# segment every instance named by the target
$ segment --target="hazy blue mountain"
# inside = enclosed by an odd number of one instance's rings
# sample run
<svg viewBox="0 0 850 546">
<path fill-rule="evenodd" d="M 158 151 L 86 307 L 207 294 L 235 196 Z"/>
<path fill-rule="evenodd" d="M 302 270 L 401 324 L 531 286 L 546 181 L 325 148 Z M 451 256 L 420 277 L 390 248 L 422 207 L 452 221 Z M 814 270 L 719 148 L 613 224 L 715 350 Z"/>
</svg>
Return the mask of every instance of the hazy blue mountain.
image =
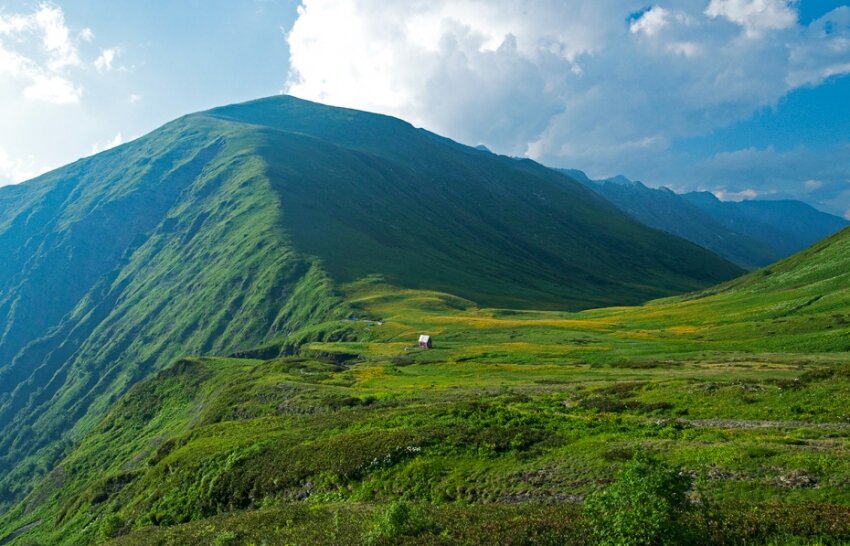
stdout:
<svg viewBox="0 0 850 546">
<path fill-rule="evenodd" d="M 666 188 L 650 188 L 642 183 L 620 176 L 605 180 L 594 181 L 581 171 L 564 169 L 560 171 L 594 190 L 631 216 L 647 225 L 687 239 L 747 268 L 763 266 L 789 256 L 842 229 L 850 224 L 842 218 L 822 212 L 800 201 L 757 200 L 738 202 L 723 202 L 709 192 L 678 194 Z"/>
<path fill-rule="evenodd" d="M 682 195 L 686 199 L 726 227 L 764 242 L 784 257 L 789 256 L 834 233 L 850 225 L 847 220 L 818 210 L 803 202 L 792 200 L 752 200 L 737 202 L 722 202 L 709 192 L 695 192 Z"/>
</svg>

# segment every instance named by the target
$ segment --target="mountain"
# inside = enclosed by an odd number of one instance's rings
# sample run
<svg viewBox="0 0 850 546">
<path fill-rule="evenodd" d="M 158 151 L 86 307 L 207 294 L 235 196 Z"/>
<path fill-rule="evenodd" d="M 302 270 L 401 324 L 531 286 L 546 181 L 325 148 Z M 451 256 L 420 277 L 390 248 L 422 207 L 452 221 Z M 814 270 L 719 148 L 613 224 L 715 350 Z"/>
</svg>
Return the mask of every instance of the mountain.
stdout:
<svg viewBox="0 0 850 546">
<path fill-rule="evenodd" d="M 764 201 L 722 202 L 709 192 L 677 194 L 666 188 L 655 189 L 621 176 L 606 180 L 594 181 L 581 171 L 564 169 L 560 171 L 594 190 L 631 216 L 650 226 L 694 242 L 746 268 L 760 267 L 787 257 L 840 230 L 850 224 L 842 218 L 821 212 L 800 201 Z"/>
<path fill-rule="evenodd" d="M 787 257 L 848 226 L 850 222 L 842 218 L 822 212 L 803 202 L 791 200 L 750 200 L 738 202 L 722 202 L 709 192 L 693 192 L 682 195 L 685 199 L 709 215 L 724 226 L 764 242 L 779 253 L 783 257 Z"/>
<path fill-rule="evenodd" d="M 530 160 L 518 161 L 469 148 L 388 117 L 291 101 L 271 100 L 212 110 L 209 115 L 235 122 L 253 124 L 291 135 L 314 160 L 300 163 L 272 149 L 266 151 L 272 176 L 280 180 L 302 179 L 299 184 L 284 184 L 291 210 L 288 228 L 297 246 L 317 256 L 333 278 L 344 283 L 378 272 L 395 285 L 441 290 L 490 306 L 574 309 L 613 303 L 645 301 L 659 291 L 674 292 L 709 283 L 711 279 L 736 276 L 737 269 L 702 251 L 692 256 L 693 246 L 642 227 L 581 186 L 570 183 Z M 332 157 L 338 168 L 326 168 Z"/>
<path fill-rule="evenodd" d="M 339 292 L 347 283 L 375 275 L 398 287 L 446 291 L 480 305 L 565 310 L 634 303 L 707 286 L 739 275 L 741 269 L 696 245 L 639 224 L 581 185 L 532 161 L 518 161 L 460 145 L 390 117 L 320 105 L 288 97 L 276 97 L 185 116 L 138 140 L 78 162 L 18 186 L 0 188 L 0 325 L 0 500 L 18 498 L 97 423 L 99 418 L 131 385 L 157 372 L 181 355 L 236 354 L 271 344 L 279 353 L 306 339 L 344 339 L 351 334 L 344 320 L 352 311 Z"/>
</svg>

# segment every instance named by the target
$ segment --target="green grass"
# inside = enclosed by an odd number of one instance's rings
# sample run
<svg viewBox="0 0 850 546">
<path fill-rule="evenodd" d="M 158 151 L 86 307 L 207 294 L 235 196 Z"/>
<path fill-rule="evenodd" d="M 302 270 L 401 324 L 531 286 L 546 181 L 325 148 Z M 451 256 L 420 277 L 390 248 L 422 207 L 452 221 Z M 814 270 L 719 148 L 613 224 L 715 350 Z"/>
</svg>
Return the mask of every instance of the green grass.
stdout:
<svg viewBox="0 0 850 546">
<path fill-rule="evenodd" d="M 58 308 L 57 303 L 26 299 L 29 292 L 75 302 L 55 328 L 21 350 L 15 359 L 0 368 L 0 454 L 0 503 L 20 497 L 33 483 L 33 479 L 49 471 L 66 446 L 82 437 L 129 387 L 185 354 L 226 354 L 252 348 L 283 337 L 290 331 L 346 313 L 330 281 L 314 259 L 297 252 L 281 227 L 277 197 L 264 173 L 263 160 L 243 150 L 257 146 L 257 137 L 216 120 L 177 121 L 162 131 L 100 158 L 107 168 L 93 159 L 78 168 L 83 173 L 72 193 L 77 200 L 63 205 L 53 223 L 67 225 L 67 236 L 40 234 L 61 240 L 54 252 L 62 264 L 44 263 L 49 272 L 36 268 L 16 295 L 21 298 L 13 309 L 28 308 L 38 310 L 42 319 Z M 117 245 L 112 229 L 134 241 L 112 264 L 80 260 L 100 245 Z M 83 215 L 93 206 L 97 232 L 78 233 L 82 228 L 73 215 Z M 20 310 L 5 323 L 9 333 L 24 327 Z M 73 284 L 88 277 L 94 284 L 81 294 Z M 61 173 L 36 182 L 42 185 Z M 147 154 L 157 158 L 151 167 Z M 134 234 L 130 228 L 149 231 Z"/>
<path fill-rule="evenodd" d="M 123 544 L 152 544 L 167 535 L 176 543 L 189 543 L 204 529 L 225 529 L 240 536 L 272 541 L 283 535 L 294 544 L 320 543 L 314 537 L 342 524 L 341 536 L 364 538 L 371 529 L 353 514 L 379 512 L 384 504 L 400 497 L 423 507 L 438 537 L 479 545 L 461 529 L 439 521 L 447 511 L 462 512 L 464 518 L 484 518 L 499 511 L 527 526 L 516 531 L 526 537 L 552 534 L 579 544 L 584 532 L 575 503 L 610 480 L 619 465 L 637 450 L 648 450 L 707 479 L 706 495 L 735 515 L 731 507 L 761 503 L 777 506 L 797 505 L 802 513 L 833 513 L 834 507 L 849 506 L 847 449 L 850 421 L 839 401 L 850 396 L 850 380 L 845 367 L 817 366 L 827 372 L 811 374 L 811 366 L 763 365 L 757 371 L 743 368 L 719 375 L 712 364 L 685 362 L 645 371 L 626 369 L 522 364 L 496 375 L 483 365 L 476 382 L 461 381 L 452 367 L 430 375 L 428 384 L 419 382 L 423 370 L 439 364 L 393 364 L 379 358 L 350 367 L 295 358 L 266 361 L 231 359 L 187 360 L 132 390 L 33 494 L 1 521 L 4 533 L 40 521 L 27 535 L 32 544 L 86 544 L 97 540 L 103 526 L 110 525 Z M 753 518 L 761 533 L 816 534 L 828 521 L 781 522 Z M 277 524 L 244 532 L 243 524 L 265 517 L 277 517 Z M 304 513 L 289 524 L 279 513 Z M 523 519 L 534 510 L 542 510 L 546 517 Z M 333 512 L 340 511 L 343 523 L 334 523 Z M 803 403 L 810 414 L 794 409 Z M 485 519 L 475 525 L 494 526 Z"/>
<path fill-rule="evenodd" d="M 20 544 L 85 544 L 114 538 L 116 544 L 269 543 L 313 544 L 320 543 L 485 544 L 502 535 L 506 544 L 592 544 L 581 500 L 610 483 L 620 466 L 638 452 L 649 452 L 696 477 L 706 507 L 688 515 L 682 524 L 711 543 L 842 543 L 850 539 L 845 512 L 850 506 L 850 414 L 844 402 L 850 397 L 849 325 L 836 317 L 846 306 L 847 232 L 789 260 L 702 294 L 653 302 L 645 306 L 569 313 L 480 309 L 452 295 L 391 287 L 375 277 L 345 286 L 342 294 L 356 318 L 306 329 L 349 332 L 344 339 L 304 343 L 299 355 L 272 359 L 222 358 L 187 359 L 132 389 L 28 498 L 0 519 L 0 537 L 24 528 Z M 388 506 L 398 498 L 410 503 L 418 524 L 388 526 Z M 433 333 L 436 347 L 426 352 L 414 347 L 419 332 Z M 760 323 L 768 322 L 775 335 L 762 335 Z"/>
</svg>

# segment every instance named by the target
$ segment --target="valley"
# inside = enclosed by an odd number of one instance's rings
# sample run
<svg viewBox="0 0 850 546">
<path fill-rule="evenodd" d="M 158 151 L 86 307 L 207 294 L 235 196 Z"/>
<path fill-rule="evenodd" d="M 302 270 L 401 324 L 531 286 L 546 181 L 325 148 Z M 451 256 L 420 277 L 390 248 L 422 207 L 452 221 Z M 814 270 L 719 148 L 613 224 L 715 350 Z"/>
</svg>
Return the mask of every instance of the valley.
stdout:
<svg viewBox="0 0 850 546">
<path fill-rule="evenodd" d="M 644 305 L 572 313 L 481 308 L 463 299 L 443 293 L 398 288 L 375 276 L 341 287 L 352 315 L 305 328 L 297 356 L 256 357 L 285 350 L 269 346 L 240 358 L 185 358 L 132 389 L 23 503 L 0 519 L 4 533 L 32 525 L 29 543 L 189 544 L 193 543 L 348 544 L 368 541 L 374 522 L 396 498 L 412 503 L 424 524 L 394 537 L 392 543 L 423 544 L 507 544 L 592 544 L 583 520 L 581 501 L 611 480 L 615 469 L 638 452 L 651 452 L 693 474 L 706 509 L 689 516 L 704 540 L 714 543 L 804 543 L 815 539 L 840 542 L 848 537 L 850 418 L 845 401 L 850 397 L 850 317 L 847 313 L 850 232 L 846 231 L 793 258 L 702 293 L 659 300 Z M 433 350 L 415 347 L 420 332 L 434 336 Z"/>
</svg>

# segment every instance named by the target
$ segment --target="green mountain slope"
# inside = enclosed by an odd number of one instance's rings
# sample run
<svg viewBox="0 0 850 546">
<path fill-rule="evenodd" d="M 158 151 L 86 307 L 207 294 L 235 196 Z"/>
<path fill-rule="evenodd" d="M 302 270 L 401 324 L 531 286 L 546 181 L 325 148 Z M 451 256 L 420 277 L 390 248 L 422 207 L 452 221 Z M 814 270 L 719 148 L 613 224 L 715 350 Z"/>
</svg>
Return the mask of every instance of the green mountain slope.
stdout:
<svg viewBox="0 0 850 546">
<path fill-rule="evenodd" d="M 77 441 L 124 391 L 182 354 L 228 354 L 272 343 L 281 348 L 290 332 L 350 313 L 336 293 L 336 284 L 375 274 L 400 287 L 446 290 L 482 305 L 561 309 L 632 303 L 707 286 L 740 274 L 739 268 L 690 243 L 650 229 L 634 221 L 585 188 L 533 162 L 502 158 L 460 145 L 388 117 L 323 106 L 287 97 L 277 97 L 188 116 L 132 143 L 76 163 L 17 187 L 0 189 L 0 248 L 8 257 L 0 266 L 0 499 L 8 501 L 25 492 L 34 477 L 47 472 L 66 447 Z M 311 335 L 345 337 L 343 327 L 338 331 L 315 331 Z"/>
<path fill-rule="evenodd" d="M 589 544 L 578 501 L 610 480 L 617 467 L 637 450 L 649 450 L 705 479 L 698 494 L 711 500 L 711 511 L 696 511 L 691 526 L 705 544 L 841 543 L 850 538 L 847 458 L 850 328 L 850 231 L 846 230 L 787 260 L 701 293 L 650 302 L 643 306 L 568 313 L 474 308 L 447 294 L 400 289 L 369 279 L 344 286 L 344 298 L 362 314 L 385 317 L 383 324 L 356 322 L 356 341 L 309 342 L 297 355 L 275 359 L 187 358 L 134 387 L 24 501 L 0 519 L 0 537 L 12 537 L 10 544 L 179 544 L 218 543 L 354 544 L 367 542 L 388 503 L 401 497 L 412 503 L 425 523 L 379 544 Z M 435 348 L 426 352 L 412 348 L 419 332 L 436 333 Z"/>
<path fill-rule="evenodd" d="M 278 148 L 263 150 L 285 207 L 284 222 L 298 247 L 319 257 L 330 274 L 339 281 L 351 281 L 376 272 L 398 286 L 444 290 L 489 306 L 568 309 L 644 301 L 663 291 L 680 292 L 737 274 L 736 268 L 685 242 L 644 228 L 582 187 L 531 161 L 519 161 L 464 147 L 396 119 L 289 99 L 273 98 L 211 111 L 209 115 L 259 125 L 279 140 Z"/>
<path fill-rule="evenodd" d="M 761 267 L 787 257 L 848 226 L 847 220 L 817 210 L 799 201 L 766 201 L 722 202 L 709 192 L 678 194 L 666 188 L 651 188 L 621 176 L 608 180 L 592 181 L 582 171 L 561 169 L 563 173 L 584 184 L 610 201 L 624 212 L 647 225 L 675 235 L 700 245 L 746 268 Z"/>
<path fill-rule="evenodd" d="M 280 225 L 279 203 L 258 155 L 246 152 L 257 146 L 258 138 L 214 119 L 184 119 L 132 144 L 83 161 L 22 186 L 46 193 L 10 219 L 2 240 L 5 247 L 17 250 L 2 294 L 7 307 L 0 370 L 0 462 L 3 499 L 15 498 L 34 475 L 48 470 L 61 449 L 94 423 L 94 419 L 132 384 L 184 353 L 227 353 L 256 346 L 305 324 L 330 317 L 338 305 L 329 283 L 314 261 L 295 252 Z"/>
</svg>

